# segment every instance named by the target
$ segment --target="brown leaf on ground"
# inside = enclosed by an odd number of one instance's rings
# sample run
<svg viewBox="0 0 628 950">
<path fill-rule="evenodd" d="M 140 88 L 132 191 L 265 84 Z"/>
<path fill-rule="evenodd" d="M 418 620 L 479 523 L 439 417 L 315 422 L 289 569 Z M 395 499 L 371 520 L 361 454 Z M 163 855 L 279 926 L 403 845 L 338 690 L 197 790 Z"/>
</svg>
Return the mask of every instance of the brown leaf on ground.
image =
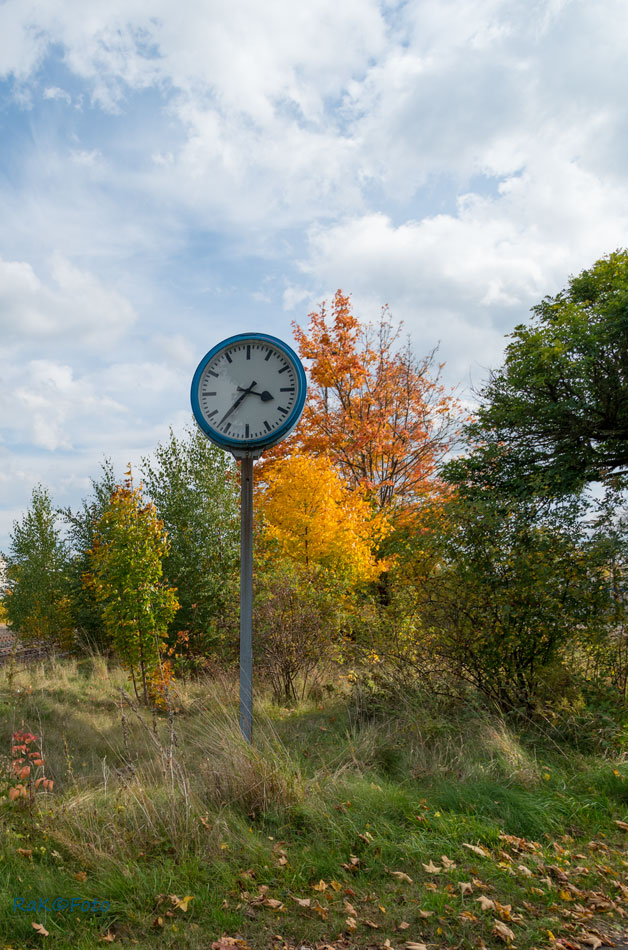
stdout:
<svg viewBox="0 0 628 950">
<path fill-rule="evenodd" d="M 390 871 L 391 876 L 395 877 L 402 882 L 411 884 L 413 883 L 413 879 L 403 872 L 399 871 Z"/>
<path fill-rule="evenodd" d="M 459 882 L 459 887 L 461 891 L 461 895 L 463 896 L 466 894 L 473 894 L 473 887 L 471 882 Z"/>
<path fill-rule="evenodd" d="M 32 922 L 32 926 L 34 930 L 38 933 L 43 936 L 49 936 L 49 932 L 46 929 L 43 924 L 34 922 Z"/>
<path fill-rule="evenodd" d="M 293 899 L 302 907 L 309 908 L 311 905 L 311 899 L 309 898 L 303 899 L 295 897 Z"/>
<path fill-rule="evenodd" d="M 115 935 L 113 934 L 109 931 L 107 931 L 107 933 L 103 935 L 99 938 L 99 942 L 108 942 L 110 943 L 115 941 Z"/>
<path fill-rule="evenodd" d="M 515 936 L 514 932 L 504 922 L 497 920 L 493 920 L 493 934 L 503 940 L 507 942 L 514 940 Z"/>
<path fill-rule="evenodd" d="M 434 874 L 440 873 L 442 871 L 442 867 L 436 865 L 431 861 L 427 864 L 422 864 L 423 868 L 427 873 Z"/>
<path fill-rule="evenodd" d="M 495 910 L 495 905 L 494 901 L 484 895 L 480 895 L 476 900 L 480 905 L 482 910 Z"/>
<path fill-rule="evenodd" d="M 484 857 L 490 857 L 490 852 L 486 848 L 466 843 L 463 843 L 463 847 L 467 848 L 477 855 Z"/>
</svg>

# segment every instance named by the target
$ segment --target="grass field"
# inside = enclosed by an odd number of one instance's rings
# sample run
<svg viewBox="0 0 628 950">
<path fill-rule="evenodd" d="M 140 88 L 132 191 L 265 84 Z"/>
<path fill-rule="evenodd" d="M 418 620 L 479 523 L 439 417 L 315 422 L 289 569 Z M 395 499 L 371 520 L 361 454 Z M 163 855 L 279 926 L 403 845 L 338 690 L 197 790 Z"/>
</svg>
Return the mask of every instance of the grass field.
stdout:
<svg viewBox="0 0 628 950">
<path fill-rule="evenodd" d="M 373 947 L 396 948 L 439 947 L 594 948 L 628 929 L 628 771 L 619 730 L 609 718 L 564 730 L 512 724 L 471 704 L 442 706 L 399 690 L 388 704 L 339 684 L 321 700 L 292 709 L 278 707 L 262 696 L 255 709 L 255 742 L 251 749 L 238 737 L 236 684 L 228 679 L 200 681 L 181 687 L 175 716 L 139 710 L 125 698 L 126 676 L 98 657 L 79 662 L 67 660 L 0 676 L 2 720 L 0 947 L 93 948 L 108 943 L 170 948 Z M 52 791 L 37 790 L 31 815 L 27 799 L 9 800 L 12 733 L 21 728 L 41 737 L 46 777 L 55 781 Z M 76 908 L 52 909 L 54 898 L 77 902 Z M 94 910 L 93 901 L 110 903 L 106 910 Z"/>
</svg>

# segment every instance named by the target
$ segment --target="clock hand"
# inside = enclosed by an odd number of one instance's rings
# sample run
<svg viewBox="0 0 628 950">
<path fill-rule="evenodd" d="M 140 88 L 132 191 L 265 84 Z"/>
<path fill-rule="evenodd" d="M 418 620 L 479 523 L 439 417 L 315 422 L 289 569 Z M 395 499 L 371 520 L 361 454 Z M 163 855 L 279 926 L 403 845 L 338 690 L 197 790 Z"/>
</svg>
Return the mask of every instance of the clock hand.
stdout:
<svg viewBox="0 0 628 950">
<path fill-rule="evenodd" d="M 219 426 L 223 424 L 226 420 L 239 406 L 246 396 L 250 394 L 256 385 L 256 381 L 253 381 L 247 389 L 243 390 L 239 386 L 238 389 L 242 394 L 227 411 L 221 420 L 216 424 Z"/>
<path fill-rule="evenodd" d="M 272 394 L 266 390 L 261 393 L 248 389 L 252 394 L 260 396 L 263 402 L 266 402 L 274 398 Z M 242 387 L 238 387 L 238 391 L 245 392 L 245 391 Z"/>
</svg>

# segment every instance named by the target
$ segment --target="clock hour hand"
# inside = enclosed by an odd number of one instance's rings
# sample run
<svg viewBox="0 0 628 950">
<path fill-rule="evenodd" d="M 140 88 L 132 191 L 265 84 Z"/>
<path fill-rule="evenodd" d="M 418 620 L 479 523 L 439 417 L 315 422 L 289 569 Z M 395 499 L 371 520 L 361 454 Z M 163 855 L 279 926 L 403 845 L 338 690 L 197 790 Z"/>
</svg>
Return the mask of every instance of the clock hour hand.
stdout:
<svg viewBox="0 0 628 950">
<path fill-rule="evenodd" d="M 227 411 L 220 421 L 218 423 L 218 427 L 222 425 L 227 419 L 238 407 L 241 404 L 245 397 L 251 393 L 256 385 L 256 381 L 253 381 L 247 389 L 237 388 L 242 393 L 239 397 Z"/>
<path fill-rule="evenodd" d="M 266 390 L 260 393 L 250 389 L 248 390 L 251 394 L 260 396 L 262 401 L 265 402 L 272 400 L 274 398 L 272 394 Z M 240 387 L 238 387 L 238 391 L 243 392 L 247 392 Z"/>
</svg>

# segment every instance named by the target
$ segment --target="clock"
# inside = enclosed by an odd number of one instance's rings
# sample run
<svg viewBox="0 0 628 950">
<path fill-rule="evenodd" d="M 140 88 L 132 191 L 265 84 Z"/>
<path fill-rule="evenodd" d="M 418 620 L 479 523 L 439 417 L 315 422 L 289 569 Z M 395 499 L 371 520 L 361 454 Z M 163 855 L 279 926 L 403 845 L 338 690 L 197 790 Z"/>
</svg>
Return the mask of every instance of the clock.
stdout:
<svg viewBox="0 0 628 950">
<path fill-rule="evenodd" d="M 197 422 L 207 437 L 222 448 L 230 451 L 235 455 L 256 455 L 285 438 L 297 424 L 304 406 L 307 386 L 305 372 L 299 359 L 290 347 L 274 336 L 260 333 L 246 333 L 230 337 L 213 347 L 200 362 L 193 377 L 191 392 L 192 409 Z"/>
</svg>

